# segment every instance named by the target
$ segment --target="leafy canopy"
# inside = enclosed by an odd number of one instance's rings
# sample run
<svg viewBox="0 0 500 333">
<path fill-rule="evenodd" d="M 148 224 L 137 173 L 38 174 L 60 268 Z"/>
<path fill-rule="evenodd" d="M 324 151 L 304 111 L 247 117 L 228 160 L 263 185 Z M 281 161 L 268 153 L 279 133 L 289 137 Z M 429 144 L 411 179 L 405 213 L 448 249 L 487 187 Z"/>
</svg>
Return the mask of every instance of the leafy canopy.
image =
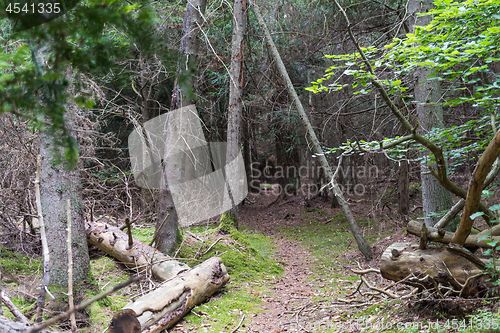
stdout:
<svg viewBox="0 0 500 333">
<path fill-rule="evenodd" d="M 432 15 L 433 19 L 430 24 L 424 27 L 416 27 L 414 33 L 406 35 L 406 39 L 394 39 L 393 43 L 381 49 L 370 47 L 363 49 L 377 74 L 377 78 L 369 73 L 359 53 L 325 56 L 334 60 L 335 64 L 326 70 L 326 74 L 315 82 L 307 90 L 317 92 L 343 89 L 351 85 L 355 94 L 368 94 L 373 90 L 372 79 L 377 79 L 390 94 L 399 96 L 410 102 L 413 96 L 409 94 L 413 81 L 409 79 L 417 67 L 431 68 L 433 73 L 428 79 L 440 80 L 447 84 L 447 93 L 442 100 L 442 104 L 451 107 L 466 103 L 482 110 L 484 115 L 480 120 L 472 120 L 463 125 L 445 129 L 435 129 L 427 136 L 447 150 L 448 157 L 455 157 L 460 164 L 467 152 L 485 148 L 493 134 L 490 124 L 490 114 L 495 114 L 500 106 L 500 77 L 497 68 L 500 58 L 500 0 L 469 0 L 461 2 L 453 2 L 449 0 L 438 0 L 434 2 L 436 8 L 423 15 Z M 380 146 L 377 142 L 367 143 L 355 143 L 368 149 Z M 351 84 L 342 84 L 339 79 L 344 76 L 352 77 Z M 346 150 L 353 144 L 347 143 L 341 149 Z M 393 139 L 386 139 L 384 143 L 390 143 Z"/>
<path fill-rule="evenodd" d="M 74 80 L 74 85 L 69 89 L 73 80 L 71 73 L 76 72 L 87 74 L 107 73 L 113 65 L 113 61 L 129 48 L 131 44 L 138 46 L 143 50 L 148 50 L 153 38 L 150 32 L 155 30 L 150 28 L 155 22 L 155 16 L 149 6 L 148 0 L 139 0 L 132 2 L 121 0 L 83 0 L 65 15 L 42 25 L 20 32 L 12 33 L 9 21 L 0 21 L 0 96 L 0 114 L 4 112 L 12 112 L 33 122 L 34 128 L 44 130 L 54 137 L 56 143 L 64 148 L 64 156 L 71 166 L 75 166 L 78 156 L 77 143 L 65 128 L 64 115 L 68 104 L 71 100 L 81 107 L 93 107 L 91 96 L 85 92 L 80 82 Z M 0 5 L 0 13 L 4 12 L 3 1 Z"/>
</svg>

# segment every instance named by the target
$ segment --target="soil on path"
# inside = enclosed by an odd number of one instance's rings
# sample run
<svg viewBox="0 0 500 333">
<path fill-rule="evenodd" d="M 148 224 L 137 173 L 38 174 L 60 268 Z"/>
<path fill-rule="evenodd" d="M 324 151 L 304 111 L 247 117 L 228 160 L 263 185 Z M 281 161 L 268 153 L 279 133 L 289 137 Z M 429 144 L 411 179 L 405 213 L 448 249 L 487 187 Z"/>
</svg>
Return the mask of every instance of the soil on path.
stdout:
<svg viewBox="0 0 500 333">
<path fill-rule="evenodd" d="M 243 205 L 240 211 L 240 226 L 255 228 L 264 234 L 274 238 L 277 251 L 275 258 L 283 262 L 285 271 L 282 277 L 269 283 L 267 287 L 270 293 L 260 295 L 264 302 L 262 306 L 263 311 L 246 321 L 244 332 L 319 332 L 330 331 L 355 332 L 359 331 L 358 327 L 347 324 L 353 316 L 359 309 L 339 301 L 342 296 L 336 292 L 326 292 L 320 289 L 327 283 L 336 286 L 336 290 L 352 290 L 348 293 L 353 292 L 356 287 L 352 282 L 330 276 L 320 276 L 312 270 L 316 258 L 310 253 L 298 242 L 285 237 L 280 228 L 304 225 L 309 222 L 303 220 L 300 212 L 320 208 L 328 213 L 323 222 L 340 212 L 330 208 L 329 204 L 320 198 L 307 202 L 303 196 L 289 197 L 281 201 L 276 199 L 277 186 L 271 189 L 263 189 L 262 194 L 249 196 L 252 203 Z M 380 239 L 372 248 L 375 259 L 368 263 L 356 248 L 346 248 L 342 256 L 349 264 L 344 264 L 333 273 L 342 272 L 342 276 L 355 275 L 349 270 L 358 268 L 354 261 L 360 262 L 364 266 L 378 267 L 378 259 L 387 245 L 395 241 L 408 241 L 401 231 L 392 236 Z M 376 276 L 377 282 L 381 284 L 380 277 Z"/>
<path fill-rule="evenodd" d="M 284 237 L 278 228 L 282 226 L 292 226 L 301 224 L 300 216 L 294 216 L 291 212 L 308 208 L 304 198 L 297 196 L 282 202 L 277 202 L 276 188 L 265 190 L 262 194 L 249 196 L 253 204 L 249 205 L 244 205 L 240 211 L 240 225 L 253 228 L 275 238 L 277 251 L 275 258 L 283 263 L 285 271 L 282 277 L 269 283 L 270 295 L 261 295 L 264 302 L 263 311 L 255 315 L 246 326 L 249 332 L 295 332 L 304 331 L 306 325 L 310 331 L 310 319 L 306 308 L 317 294 L 317 286 L 319 282 L 312 279 L 311 265 L 314 259 L 309 252 L 297 242 Z"/>
</svg>

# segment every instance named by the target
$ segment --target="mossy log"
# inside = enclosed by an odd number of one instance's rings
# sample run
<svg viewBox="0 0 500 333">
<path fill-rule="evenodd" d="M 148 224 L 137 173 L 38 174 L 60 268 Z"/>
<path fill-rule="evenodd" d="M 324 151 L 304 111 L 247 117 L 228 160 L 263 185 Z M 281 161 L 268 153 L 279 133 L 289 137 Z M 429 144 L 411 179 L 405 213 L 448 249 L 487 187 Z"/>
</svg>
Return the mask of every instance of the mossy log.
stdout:
<svg viewBox="0 0 500 333">
<path fill-rule="evenodd" d="M 381 258 L 380 269 L 381 274 L 384 278 L 395 281 L 401 281 L 405 284 L 417 287 L 420 289 L 436 289 L 443 295 L 452 295 L 466 297 L 482 297 L 486 295 L 492 295 L 494 288 L 493 284 L 489 281 L 490 277 L 484 274 L 475 264 L 456 253 L 445 248 L 428 248 L 424 250 L 418 250 L 418 244 L 404 243 L 394 243 L 386 249 Z"/>
<path fill-rule="evenodd" d="M 171 327 L 194 307 L 200 304 L 217 291 L 229 281 L 229 276 L 225 267 L 222 263 L 221 259 L 217 257 L 212 257 L 201 264 L 188 271 L 183 272 L 166 282 L 159 288 L 137 299 L 133 302 L 126 305 L 123 310 L 131 309 L 135 312 L 140 323 L 141 327 L 143 333 L 151 333 L 160 332 Z"/>
<path fill-rule="evenodd" d="M 492 245 L 487 243 L 490 239 L 496 240 L 500 243 L 500 225 L 496 225 L 490 229 L 485 230 L 477 234 L 472 234 L 465 240 L 464 246 L 471 247 L 492 248 Z M 443 229 L 439 229 L 431 227 L 427 227 L 427 240 L 430 241 L 441 242 L 439 243 L 447 244 L 451 243 L 454 234 L 452 232 L 444 231 Z M 422 222 L 414 221 L 410 221 L 408 225 L 407 229 L 409 233 L 420 237 L 422 228 Z M 484 238 L 485 233 L 493 237 Z M 483 238 L 481 241 L 479 240 L 482 236 Z"/>
<path fill-rule="evenodd" d="M 181 263 L 162 253 L 147 244 L 134 239 L 131 247 L 129 244 L 129 236 L 118 228 L 100 222 L 91 224 L 87 223 L 86 228 L 88 243 L 95 246 L 104 252 L 119 260 L 128 267 L 140 270 L 140 271 L 150 267 L 153 275 L 158 281 L 164 281 L 169 279 L 182 272 L 191 269 L 188 265 Z"/>
</svg>

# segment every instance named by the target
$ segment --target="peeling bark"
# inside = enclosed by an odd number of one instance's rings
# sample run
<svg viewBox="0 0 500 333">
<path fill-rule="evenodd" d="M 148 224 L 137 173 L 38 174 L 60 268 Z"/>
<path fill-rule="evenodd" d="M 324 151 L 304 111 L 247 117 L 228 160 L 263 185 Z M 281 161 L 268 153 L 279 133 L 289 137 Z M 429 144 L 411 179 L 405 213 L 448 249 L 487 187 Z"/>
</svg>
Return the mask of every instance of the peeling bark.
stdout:
<svg viewBox="0 0 500 333">
<path fill-rule="evenodd" d="M 131 249 L 129 246 L 128 235 L 116 227 L 113 227 L 103 223 L 95 223 L 91 225 L 87 223 L 86 230 L 88 243 L 97 247 L 106 253 L 119 260 L 128 267 L 140 270 L 144 270 L 150 267 L 153 275 L 158 281 L 164 281 L 169 279 L 184 271 L 189 270 L 189 266 L 179 262 L 141 241 L 134 240 Z"/>
<path fill-rule="evenodd" d="M 201 264 L 188 271 L 183 272 L 163 284 L 161 288 L 157 289 L 150 293 L 139 298 L 133 302 L 126 305 L 123 309 L 129 309 L 135 312 L 140 323 L 143 333 L 153 333 L 160 332 L 171 327 L 197 305 L 202 303 L 222 287 L 229 281 L 229 276 L 225 267 L 222 263 L 221 259 L 217 257 L 212 257 Z"/>
</svg>

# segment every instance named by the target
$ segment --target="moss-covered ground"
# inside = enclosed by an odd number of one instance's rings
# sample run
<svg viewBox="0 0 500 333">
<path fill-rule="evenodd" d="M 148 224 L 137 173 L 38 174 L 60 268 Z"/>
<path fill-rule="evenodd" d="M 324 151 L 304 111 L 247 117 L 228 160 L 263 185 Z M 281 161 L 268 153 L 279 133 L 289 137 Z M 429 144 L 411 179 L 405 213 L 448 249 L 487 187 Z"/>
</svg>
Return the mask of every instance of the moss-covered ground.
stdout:
<svg viewBox="0 0 500 333">
<path fill-rule="evenodd" d="M 220 233 L 220 229 L 215 226 L 197 226 L 183 230 L 183 242 L 175 257 L 192 267 L 213 256 L 221 257 L 231 278 L 230 282 L 218 293 L 197 307 L 178 324 L 176 332 L 232 332 L 245 315 L 244 324 L 249 323 L 265 309 L 263 299 L 276 296 L 273 287 L 283 276 L 285 263 L 276 260 L 276 237 L 284 237 L 298 244 L 310 254 L 308 265 L 310 273 L 307 277 L 316 290 L 309 300 L 310 304 L 330 304 L 341 299 L 349 299 L 359 282 L 359 277 L 348 269 L 356 266 L 357 255 L 356 244 L 345 219 L 341 214 L 331 214 L 320 208 L 307 208 L 293 213 L 300 218 L 300 224 L 278 227 L 272 236 L 266 236 L 250 228 L 229 229 L 229 233 Z M 396 316 L 402 320 L 400 326 L 386 327 L 383 332 L 500 332 L 500 322 L 498 313 L 492 310 L 481 310 L 457 320 L 435 311 L 434 316 L 439 318 L 440 326 L 431 320 L 415 322 L 409 317 L 405 323 L 407 303 L 398 299 L 375 301 L 370 305 L 354 308 L 347 305 L 322 317 L 326 324 L 323 328 L 309 330 L 313 332 L 342 332 L 344 328 L 363 328 L 365 332 L 381 332 L 380 323 L 387 323 Z M 32 321 L 35 311 L 35 303 L 41 281 L 41 264 L 39 258 L 29 258 L 2 248 L 0 255 L 4 287 L 15 305 Z M 113 315 L 129 302 L 154 286 L 154 282 L 145 277 L 140 284 L 127 287 L 90 306 L 87 310 L 90 322 L 88 327 L 78 330 L 83 333 L 103 332 L 107 327 Z M 94 249 L 91 256 L 92 280 L 101 292 L 129 279 L 134 274 L 114 259 Z M 358 219 L 358 223 L 368 232 L 365 236 L 371 244 L 392 234 L 391 228 L 382 227 L 381 219 Z M 134 237 L 149 244 L 154 235 L 154 226 L 142 226 L 133 228 Z M 3 305 L 4 315 L 14 318 Z M 87 298 L 94 296 L 97 291 L 89 292 Z"/>
<path fill-rule="evenodd" d="M 229 234 L 221 235 L 216 227 L 196 227 L 184 230 L 183 243 L 177 254 L 178 259 L 193 267 L 213 256 L 220 256 L 228 271 L 231 280 L 220 292 L 203 304 L 197 307 L 183 320 L 182 324 L 198 333 L 197 327 L 212 332 L 224 332 L 237 325 L 242 316 L 260 311 L 259 306 L 262 302 L 259 296 L 268 282 L 278 278 L 284 272 L 280 264 L 271 258 L 275 251 L 272 239 L 247 229 L 237 230 L 232 228 Z M 33 319 L 36 299 L 38 295 L 36 287 L 40 285 L 42 273 L 40 259 L 34 259 L 2 249 L 0 260 L 3 272 L 3 283 L 13 302 L 29 319 Z M 147 281 L 141 281 L 141 287 L 129 286 L 91 305 L 87 310 L 89 317 L 89 327 L 80 329 L 81 333 L 103 332 L 108 326 L 112 316 L 132 299 L 141 295 L 141 290 L 149 287 Z M 132 273 L 114 259 L 98 251 L 92 251 L 91 262 L 92 277 L 90 278 L 100 291 L 105 291 L 116 285 L 129 279 Z M 154 227 L 146 227 L 134 228 L 133 234 L 135 238 L 149 243 L 154 235 Z M 4 314 L 11 319 L 15 319 L 4 305 Z M 32 290 L 26 291 L 27 281 L 32 281 Z M 87 298 L 95 296 L 96 292 L 88 291 Z"/>
</svg>

